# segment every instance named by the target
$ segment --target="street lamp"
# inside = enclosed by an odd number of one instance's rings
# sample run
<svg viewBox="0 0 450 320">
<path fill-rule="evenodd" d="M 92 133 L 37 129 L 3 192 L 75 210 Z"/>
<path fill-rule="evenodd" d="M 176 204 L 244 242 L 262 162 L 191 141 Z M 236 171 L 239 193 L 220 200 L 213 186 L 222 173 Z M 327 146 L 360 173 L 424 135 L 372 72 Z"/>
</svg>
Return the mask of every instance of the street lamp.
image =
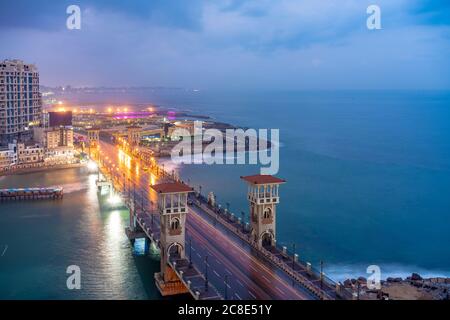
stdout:
<svg viewBox="0 0 450 320">
<path fill-rule="evenodd" d="M 295 269 L 295 255 L 296 245 L 297 244 L 293 243 L 293 251 L 292 264 L 293 272 Z"/>
<path fill-rule="evenodd" d="M 244 223 L 245 219 L 245 213 L 246 212 L 242 211 L 241 212 L 242 221 L 241 219 L 242 223 L 242 232 L 245 232 L 245 221 Z"/>
<path fill-rule="evenodd" d="M 205 291 L 208 291 L 208 257 L 206 254 L 205 259 L 205 287 Z"/>
<path fill-rule="evenodd" d="M 322 300 L 323 298 L 323 261 L 320 261 L 320 287 L 322 295 Z"/>
</svg>

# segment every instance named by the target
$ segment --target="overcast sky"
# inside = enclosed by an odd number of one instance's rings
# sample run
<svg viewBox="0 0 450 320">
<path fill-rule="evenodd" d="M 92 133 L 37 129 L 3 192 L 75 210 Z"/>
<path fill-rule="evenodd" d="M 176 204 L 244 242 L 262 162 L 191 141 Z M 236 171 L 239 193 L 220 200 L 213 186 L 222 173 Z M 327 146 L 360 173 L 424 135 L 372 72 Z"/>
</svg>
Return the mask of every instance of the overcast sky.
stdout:
<svg viewBox="0 0 450 320">
<path fill-rule="evenodd" d="M 329 89 L 450 89 L 450 0 L 208 0 L 81 0 L 13 0 L 0 3 L 0 59 L 17 58 L 37 64 L 41 74 L 41 83 L 46 85 L 105 86 L 173 86 L 204 89 L 288 89 L 292 90 Z M 66 7 L 75 3 L 81 7 L 81 30 L 67 30 L 66 25 Z M 372 3 L 381 7 L 382 30 L 368 30 L 366 26 L 367 8 Z"/>
</svg>

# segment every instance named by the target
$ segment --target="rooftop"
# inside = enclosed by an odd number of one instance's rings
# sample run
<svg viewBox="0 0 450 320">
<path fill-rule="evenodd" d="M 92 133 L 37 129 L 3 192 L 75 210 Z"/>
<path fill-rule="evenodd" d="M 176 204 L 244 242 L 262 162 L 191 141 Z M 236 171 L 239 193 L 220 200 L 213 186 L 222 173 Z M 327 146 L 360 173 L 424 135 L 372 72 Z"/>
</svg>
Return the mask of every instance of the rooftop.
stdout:
<svg viewBox="0 0 450 320">
<path fill-rule="evenodd" d="M 89 131 L 99 131 L 102 129 L 99 127 L 89 127 L 91 128 L 87 128 L 84 130 Z"/>
<path fill-rule="evenodd" d="M 158 193 L 164 194 L 171 193 L 175 193 L 192 192 L 193 190 L 194 189 L 185 184 L 177 182 L 172 182 L 168 183 L 165 183 L 157 184 L 150 187 Z"/>
<path fill-rule="evenodd" d="M 249 183 L 256 185 L 265 184 L 279 184 L 284 183 L 287 181 L 286 180 L 278 178 L 274 176 L 268 175 L 253 175 L 249 176 L 241 176 L 240 178 L 248 182 Z"/>
</svg>

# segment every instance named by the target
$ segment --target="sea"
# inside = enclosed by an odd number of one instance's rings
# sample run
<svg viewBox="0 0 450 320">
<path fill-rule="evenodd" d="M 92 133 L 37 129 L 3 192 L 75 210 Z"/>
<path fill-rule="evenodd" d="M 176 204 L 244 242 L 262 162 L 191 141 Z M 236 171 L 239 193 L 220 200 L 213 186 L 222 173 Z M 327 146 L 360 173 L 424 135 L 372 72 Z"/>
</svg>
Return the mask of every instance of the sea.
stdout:
<svg viewBox="0 0 450 320">
<path fill-rule="evenodd" d="M 66 103 L 104 108 L 108 105 L 138 109 L 153 105 L 176 112 L 188 111 L 194 114 L 208 115 L 214 120 L 248 128 L 263 129 L 280 129 L 280 168 L 276 175 L 288 181 L 280 187 L 280 202 L 277 212 L 277 242 L 290 249 L 294 244 L 301 260 L 310 261 L 315 267 L 323 260 L 325 273 L 336 280 L 367 275 L 367 268 L 372 265 L 380 266 L 382 279 L 393 275 L 405 277 L 416 271 L 425 277 L 450 275 L 450 91 L 233 91 L 147 89 L 129 92 L 68 94 L 60 98 Z M 0 188 L 11 187 L 63 185 L 66 191 L 63 201 L 0 203 L 0 299 L 162 299 L 153 283 L 153 275 L 159 268 L 158 256 L 142 256 L 131 247 L 123 232 L 127 222 L 127 212 L 124 208 L 111 210 L 96 193 L 93 175 L 85 168 L 71 169 L 4 177 L 0 177 Z M 177 170 L 184 180 L 206 193 L 213 191 L 221 205 L 229 203 L 231 211 L 239 215 L 244 211 L 248 219 L 247 189 L 240 176 L 260 173 L 260 165 L 175 165 L 167 158 L 164 164 Z M 83 286 L 82 290 L 67 290 L 68 265 L 78 265 L 82 271 Z"/>
</svg>

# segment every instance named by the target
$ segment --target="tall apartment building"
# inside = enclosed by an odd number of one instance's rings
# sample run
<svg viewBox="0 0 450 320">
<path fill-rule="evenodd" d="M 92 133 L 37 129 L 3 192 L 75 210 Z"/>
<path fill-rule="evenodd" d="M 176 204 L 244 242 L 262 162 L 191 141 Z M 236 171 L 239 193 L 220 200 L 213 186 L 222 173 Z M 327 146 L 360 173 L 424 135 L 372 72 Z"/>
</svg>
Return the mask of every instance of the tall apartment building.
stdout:
<svg viewBox="0 0 450 320">
<path fill-rule="evenodd" d="M 5 60 L 0 62 L 0 144 L 6 145 L 14 140 L 25 141 L 32 139 L 32 127 L 39 125 L 41 117 L 42 107 L 41 95 L 39 91 L 39 74 L 37 68 L 31 64 L 26 64 L 20 60 Z"/>
</svg>

